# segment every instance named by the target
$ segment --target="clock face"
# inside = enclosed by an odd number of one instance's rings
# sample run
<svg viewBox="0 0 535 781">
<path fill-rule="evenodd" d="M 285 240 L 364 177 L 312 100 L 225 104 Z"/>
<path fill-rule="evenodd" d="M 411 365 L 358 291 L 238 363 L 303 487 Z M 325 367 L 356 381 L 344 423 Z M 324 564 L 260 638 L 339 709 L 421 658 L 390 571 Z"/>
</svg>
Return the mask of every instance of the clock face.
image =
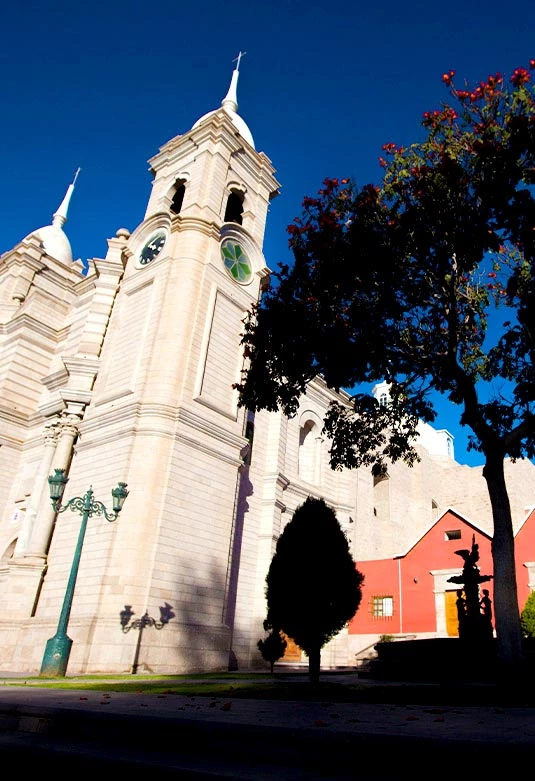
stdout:
<svg viewBox="0 0 535 781">
<path fill-rule="evenodd" d="M 138 261 L 140 265 L 146 265 L 155 259 L 161 252 L 165 244 L 167 236 L 166 232 L 163 230 L 159 230 L 149 238 L 149 239 L 143 247 L 140 252 Z"/>
<path fill-rule="evenodd" d="M 251 280 L 252 274 L 252 268 L 251 263 L 244 249 L 235 241 L 231 239 L 225 239 L 221 246 L 221 253 L 224 265 L 231 277 L 237 282 L 242 284 L 246 284 Z"/>
</svg>

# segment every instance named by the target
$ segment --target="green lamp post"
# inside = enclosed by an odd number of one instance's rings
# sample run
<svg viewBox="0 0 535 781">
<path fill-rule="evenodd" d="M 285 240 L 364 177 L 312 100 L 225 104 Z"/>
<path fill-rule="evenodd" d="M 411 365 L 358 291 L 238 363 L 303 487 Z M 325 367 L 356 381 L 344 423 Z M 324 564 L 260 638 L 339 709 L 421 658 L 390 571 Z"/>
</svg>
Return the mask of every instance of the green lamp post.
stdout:
<svg viewBox="0 0 535 781">
<path fill-rule="evenodd" d="M 102 502 L 96 501 L 91 486 L 83 497 L 73 497 L 63 507 L 61 503 L 67 480 L 64 469 L 55 469 L 55 474 L 48 477 L 50 496 L 54 510 L 58 513 L 63 512 L 70 508 L 82 515 L 82 521 L 57 629 L 56 634 L 47 641 L 40 671 L 40 675 L 44 677 L 61 677 L 65 676 L 73 640 L 67 636 L 67 630 L 79 565 L 88 519 L 94 515 L 103 515 L 110 523 L 116 520 L 128 494 L 126 484 L 121 482 L 112 490 L 113 506 L 113 512 L 109 513 Z"/>
</svg>

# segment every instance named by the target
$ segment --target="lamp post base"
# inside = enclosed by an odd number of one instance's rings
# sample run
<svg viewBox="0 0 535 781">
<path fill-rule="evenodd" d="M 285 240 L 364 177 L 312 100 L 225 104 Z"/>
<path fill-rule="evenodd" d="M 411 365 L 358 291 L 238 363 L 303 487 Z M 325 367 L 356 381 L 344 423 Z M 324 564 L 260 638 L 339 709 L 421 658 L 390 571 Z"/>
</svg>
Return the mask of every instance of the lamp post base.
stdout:
<svg viewBox="0 0 535 781">
<path fill-rule="evenodd" d="M 57 634 L 48 640 L 45 649 L 40 672 L 40 677 L 63 677 L 65 676 L 73 641 L 65 634 Z"/>
</svg>

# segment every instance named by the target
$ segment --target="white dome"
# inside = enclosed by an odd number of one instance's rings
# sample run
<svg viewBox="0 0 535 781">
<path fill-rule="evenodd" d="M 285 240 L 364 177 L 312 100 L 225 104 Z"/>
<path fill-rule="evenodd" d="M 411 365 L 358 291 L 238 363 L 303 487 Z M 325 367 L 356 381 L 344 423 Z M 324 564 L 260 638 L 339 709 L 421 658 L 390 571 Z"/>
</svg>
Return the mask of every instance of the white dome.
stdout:
<svg viewBox="0 0 535 781">
<path fill-rule="evenodd" d="M 252 135 L 245 121 L 235 112 L 230 110 L 225 107 L 224 109 L 241 137 L 251 145 L 254 149 L 255 147 Z M 207 113 L 197 120 L 193 126 L 193 129 L 200 125 L 204 121 L 215 114 L 220 108 Z"/>
<path fill-rule="evenodd" d="M 49 225 L 32 232 L 29 236 L 35 236 L 41 241 L 44 249 L 48 255 L 66 264 L 73 263 L 72 251 L 70 243 L 62 228 L 55 225 Z"/>
<path fill-rule="evenodd" d="M 230 118 L 233 124 L 241 137 L 251 145 L 254 149 L 255 147 L 252 135 L 245 121 L 235 112 L 224 108 L 225 111 Z M 193 126 L 193 129 L 200 125 L 204 121 L 219 111 L 221 109 L 217 109 L 207 113 L 197 120 Z"/>
<path fill-rule="evenodd" d="M 26 238 L 33 236 L 38 238 L 41 242 L 46 253 L 57 260 L 68 265 L 73 262 L 72 251 L 70 243 L 62 228 L 66 221 L 68 208 L 75 184 L 80 168 L 78 168 L 76 172 L 72 183 L 68 186 L 67 191 L 58 209 L 53 215 L 52 224 L 38 229 L 30 233 Z"/>
</svg>

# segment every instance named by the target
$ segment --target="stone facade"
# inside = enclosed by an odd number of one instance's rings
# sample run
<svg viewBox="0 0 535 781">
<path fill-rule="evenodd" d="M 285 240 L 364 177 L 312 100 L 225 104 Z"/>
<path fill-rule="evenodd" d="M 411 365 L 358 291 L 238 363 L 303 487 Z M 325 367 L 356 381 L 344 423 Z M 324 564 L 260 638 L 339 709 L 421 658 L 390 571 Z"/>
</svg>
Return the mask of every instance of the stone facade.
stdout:
<svg viewBox="0 0 535 781">
<path fill-rule="evenodd" d="M 170 140 L 150 161 L 154 179 L 145 218 L 132 234 L 121 228 L 109 242 L 105 259 L 91 259 L 87 273 L 72 257 L 62 228 L 67 208 L 57 211 L 53 225 L 33 233 L 0 258 L 0 584 L 4 605 L 0 621 L 0 670 L 38 673 L 46 642 L 56 631 L 80 526 L 79 512 L 55 513 L 48 497 L 48 474 L 63 468 L 69 479 L 64 499 L 83 496 L 91 485 L 97 499 L 111 509 L 110 489 L 123 480 L 130 491 L 118 520 L 109 524 L 101 515 L 89 518 L 68 628 L 73 643 L 68 673 L 130 672 L 135 661 L 139 669 L 159 674 L 263 665 L 256 648 L 265 615 L 264 581 L 279 534 L 297 506 L 309 495 L 322 496 L 335 510 L 357 560 L 394 556 L 450 505 L 488 525 L 491 515 L 481 470 L 461 466 L 439 448 L 431 430 L 421 434 L 421 462 L 411 470 L 393 464 L 387 479 L 376 484 L 368 470 L 332 472 L 328 463 L 328 444 L 322 435 L 322 418 L 334 394 L 319 380 L 312 382 L 296 416 L 289 420 L 279 413 L 248 414 L 237 406 L 235 384 L 243 366 L 240 336 L 244 314 L 258 298 L 269 274 L 261 250 L 269 205 L 279 188 L 270 159 L 255 150 L 231 96 L 183 135 Z M 529 501 L 534 465 L 523 462 L 507 468 L 515 521 L 519 524 Z M 166 603 L 175 615 L 164 627 L 122 632 L 119 617 L 125 605 L 154 617 Z M 352 663 L 345 632 L 323 652 L 326 664 Z"/>
</svg>

